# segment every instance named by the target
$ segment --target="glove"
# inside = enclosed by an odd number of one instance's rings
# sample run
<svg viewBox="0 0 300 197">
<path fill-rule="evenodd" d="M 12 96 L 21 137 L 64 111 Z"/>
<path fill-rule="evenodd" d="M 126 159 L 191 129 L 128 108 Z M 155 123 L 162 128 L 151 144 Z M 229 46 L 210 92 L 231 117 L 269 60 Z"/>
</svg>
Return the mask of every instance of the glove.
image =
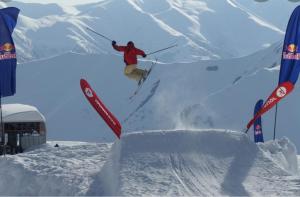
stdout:
<svg viewBox="0 0 300 197">
<path fill-rule="evenodd" d="M 141 56 L 144 58 L 146 58 L 148 56 L 145 54 Z"/>
<path fill-rule="evenodd" d="M 116 45 L 116 41 L 114 39 L 112 42 L 112 45 Z"/>
</svg>

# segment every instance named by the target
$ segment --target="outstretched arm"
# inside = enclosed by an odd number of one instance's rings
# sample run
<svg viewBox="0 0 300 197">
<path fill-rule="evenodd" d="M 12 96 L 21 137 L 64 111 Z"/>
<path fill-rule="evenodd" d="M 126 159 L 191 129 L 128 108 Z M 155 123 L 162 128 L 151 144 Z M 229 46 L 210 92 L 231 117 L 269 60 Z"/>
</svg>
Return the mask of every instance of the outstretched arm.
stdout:
<svg viewBox="0 0 300 197">
<path fill-rule="evenodd" d="M 144 51 L 140 49 L 136 48 L 136 55 L 140 55 L 144 57 L 146 57 L 146 55 Z"/>
<path fill-rule="evenodd" d="M 116 43 L 116 41 L 112 41 L 112 44 L 113 48 L 117 51 L 121 51 L 119 52 L 124 51 L 125 51 L 125 46 L 118 46 Z"/>
</svg>

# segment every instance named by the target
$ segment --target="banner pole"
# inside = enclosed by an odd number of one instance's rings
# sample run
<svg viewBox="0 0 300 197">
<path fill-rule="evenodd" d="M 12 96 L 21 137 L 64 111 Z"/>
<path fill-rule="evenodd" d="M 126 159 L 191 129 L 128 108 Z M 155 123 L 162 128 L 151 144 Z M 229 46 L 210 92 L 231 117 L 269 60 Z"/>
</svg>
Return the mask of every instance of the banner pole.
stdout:
<svg viewBox="0 0 300 197">
<path fill-rule="evenodd" d="M 4 127 L 3 118 L 2 107 L 2 103 L 1 90 L 0 92 L 0 111 L 1 127 L 1 140 L 2 154 L 5 155 L 5 138 Z"/>
<path fill-rule="evenodd" d="M 275 112 L 275 116 L 274 127 L 273 140 L 275 140 L 276 136 L 276 132 L 277 120 L 277 116 L 278 108 L 278 104 L 276 104 Z"/>
</svg>

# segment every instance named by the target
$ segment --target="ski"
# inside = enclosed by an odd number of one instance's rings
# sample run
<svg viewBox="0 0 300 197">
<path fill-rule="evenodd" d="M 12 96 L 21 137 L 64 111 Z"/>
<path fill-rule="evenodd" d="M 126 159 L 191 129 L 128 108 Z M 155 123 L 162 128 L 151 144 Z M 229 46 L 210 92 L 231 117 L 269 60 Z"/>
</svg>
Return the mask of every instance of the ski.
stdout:
<svg viewBox="0 0 300 197">
<path fill-rule="evenodd" d="M 151 73 L 152 70 L 157 63 L 157 61 L 153 62 L 152 63 L 150 69 L 149 69 L 146 77 L 140 81 L 138 86 L 136 90 L 134 92 L 129 98 L 131 100 L 137 95 L 145 82 Z"/>
</svg>

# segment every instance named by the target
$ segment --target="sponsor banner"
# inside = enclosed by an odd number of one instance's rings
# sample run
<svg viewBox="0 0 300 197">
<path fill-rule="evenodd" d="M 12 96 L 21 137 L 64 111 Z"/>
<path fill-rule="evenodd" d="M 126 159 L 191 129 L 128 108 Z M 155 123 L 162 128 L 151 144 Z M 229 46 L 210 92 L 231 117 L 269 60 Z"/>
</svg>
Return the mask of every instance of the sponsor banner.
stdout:
<svg viewBox="0 0 300 197">
<path fill-rule="evenodd" d="M 286 31 L 283 47 L 281 63 L 278 86 L 267 100 L 261 109 L 247 125 L 247 130 L 252 126 L 256 119 L 269 110 L 293 90 L 295 83 L 297 82 L 300 70 L 300 48 L 299 50 L 300 42 L 300 6 L 297 6 L 294 10 L 289 20 Z"/>
<path fill-rule="evenodd" d="M 255 143 L 262 142 L 264 142 L 262 128 L 262 120 L 260 115 L 255 121 L 254 124 L 254 139 Z M 260 100 L 256 103 L 254 111 L 254 117 L 257 113 L 262 108 L 263 104 L 263 100 Z"/>
<path fill-rule="evenodd" d="M 122 128 L 121 125 L 117 119 L 106 107 L 94 91 L 91 87 L 86 80 L 82 79 L 80 81 L 81 88 L 85 96 L 94 108 L 106 123 L 112 130 L 119 139 L 120 139 L 121 133 Z"/>
<path fill-rule="evenodd" d="M 247 125 L 247 129 L 248 129 L 253 125 L 257 118 L 258 118 L 273 107 L 274 106 L 282 99 L 288 95 L 293 89 L 294 87 L 293 83 L 292 83 L 288 81 L 281 84 L 274 90 L 265 103 L 262 108 L 258 111 L 254 117 Z"/>
<path fill-rule="evenodd" d="M 280 84 L 284 82 L 289 81 L 295 84 L 298 79 L 300 68 L 300 47 L 299 49 L 300 43 L 300 10 L 300 6 L 299 6 L 294 9 L 294 10 L 289 20 L 286 31 L 283 47 L 281 63 L 280 71 L 279 76 L 279 83 L 277 84 Z"/>
<path fill-rule="evenodd" d="M 12 36 L 13 31 L 16 25 L 19 12 L 19 9 L 12 7 L 1 9 L 0 10 L 0 66 L 0 97 L 10 96 L 16 93 L 16 66 L 17 65 L 16 52 Z"/>
<path fill-rule="evenodd" d="M 12 59 L 16 59 L 16 54 L 14 53 L 15 54 L 7 53 L 5 54 L 0 54 L 0 60 L 7 60 Z"/>
</svg>

